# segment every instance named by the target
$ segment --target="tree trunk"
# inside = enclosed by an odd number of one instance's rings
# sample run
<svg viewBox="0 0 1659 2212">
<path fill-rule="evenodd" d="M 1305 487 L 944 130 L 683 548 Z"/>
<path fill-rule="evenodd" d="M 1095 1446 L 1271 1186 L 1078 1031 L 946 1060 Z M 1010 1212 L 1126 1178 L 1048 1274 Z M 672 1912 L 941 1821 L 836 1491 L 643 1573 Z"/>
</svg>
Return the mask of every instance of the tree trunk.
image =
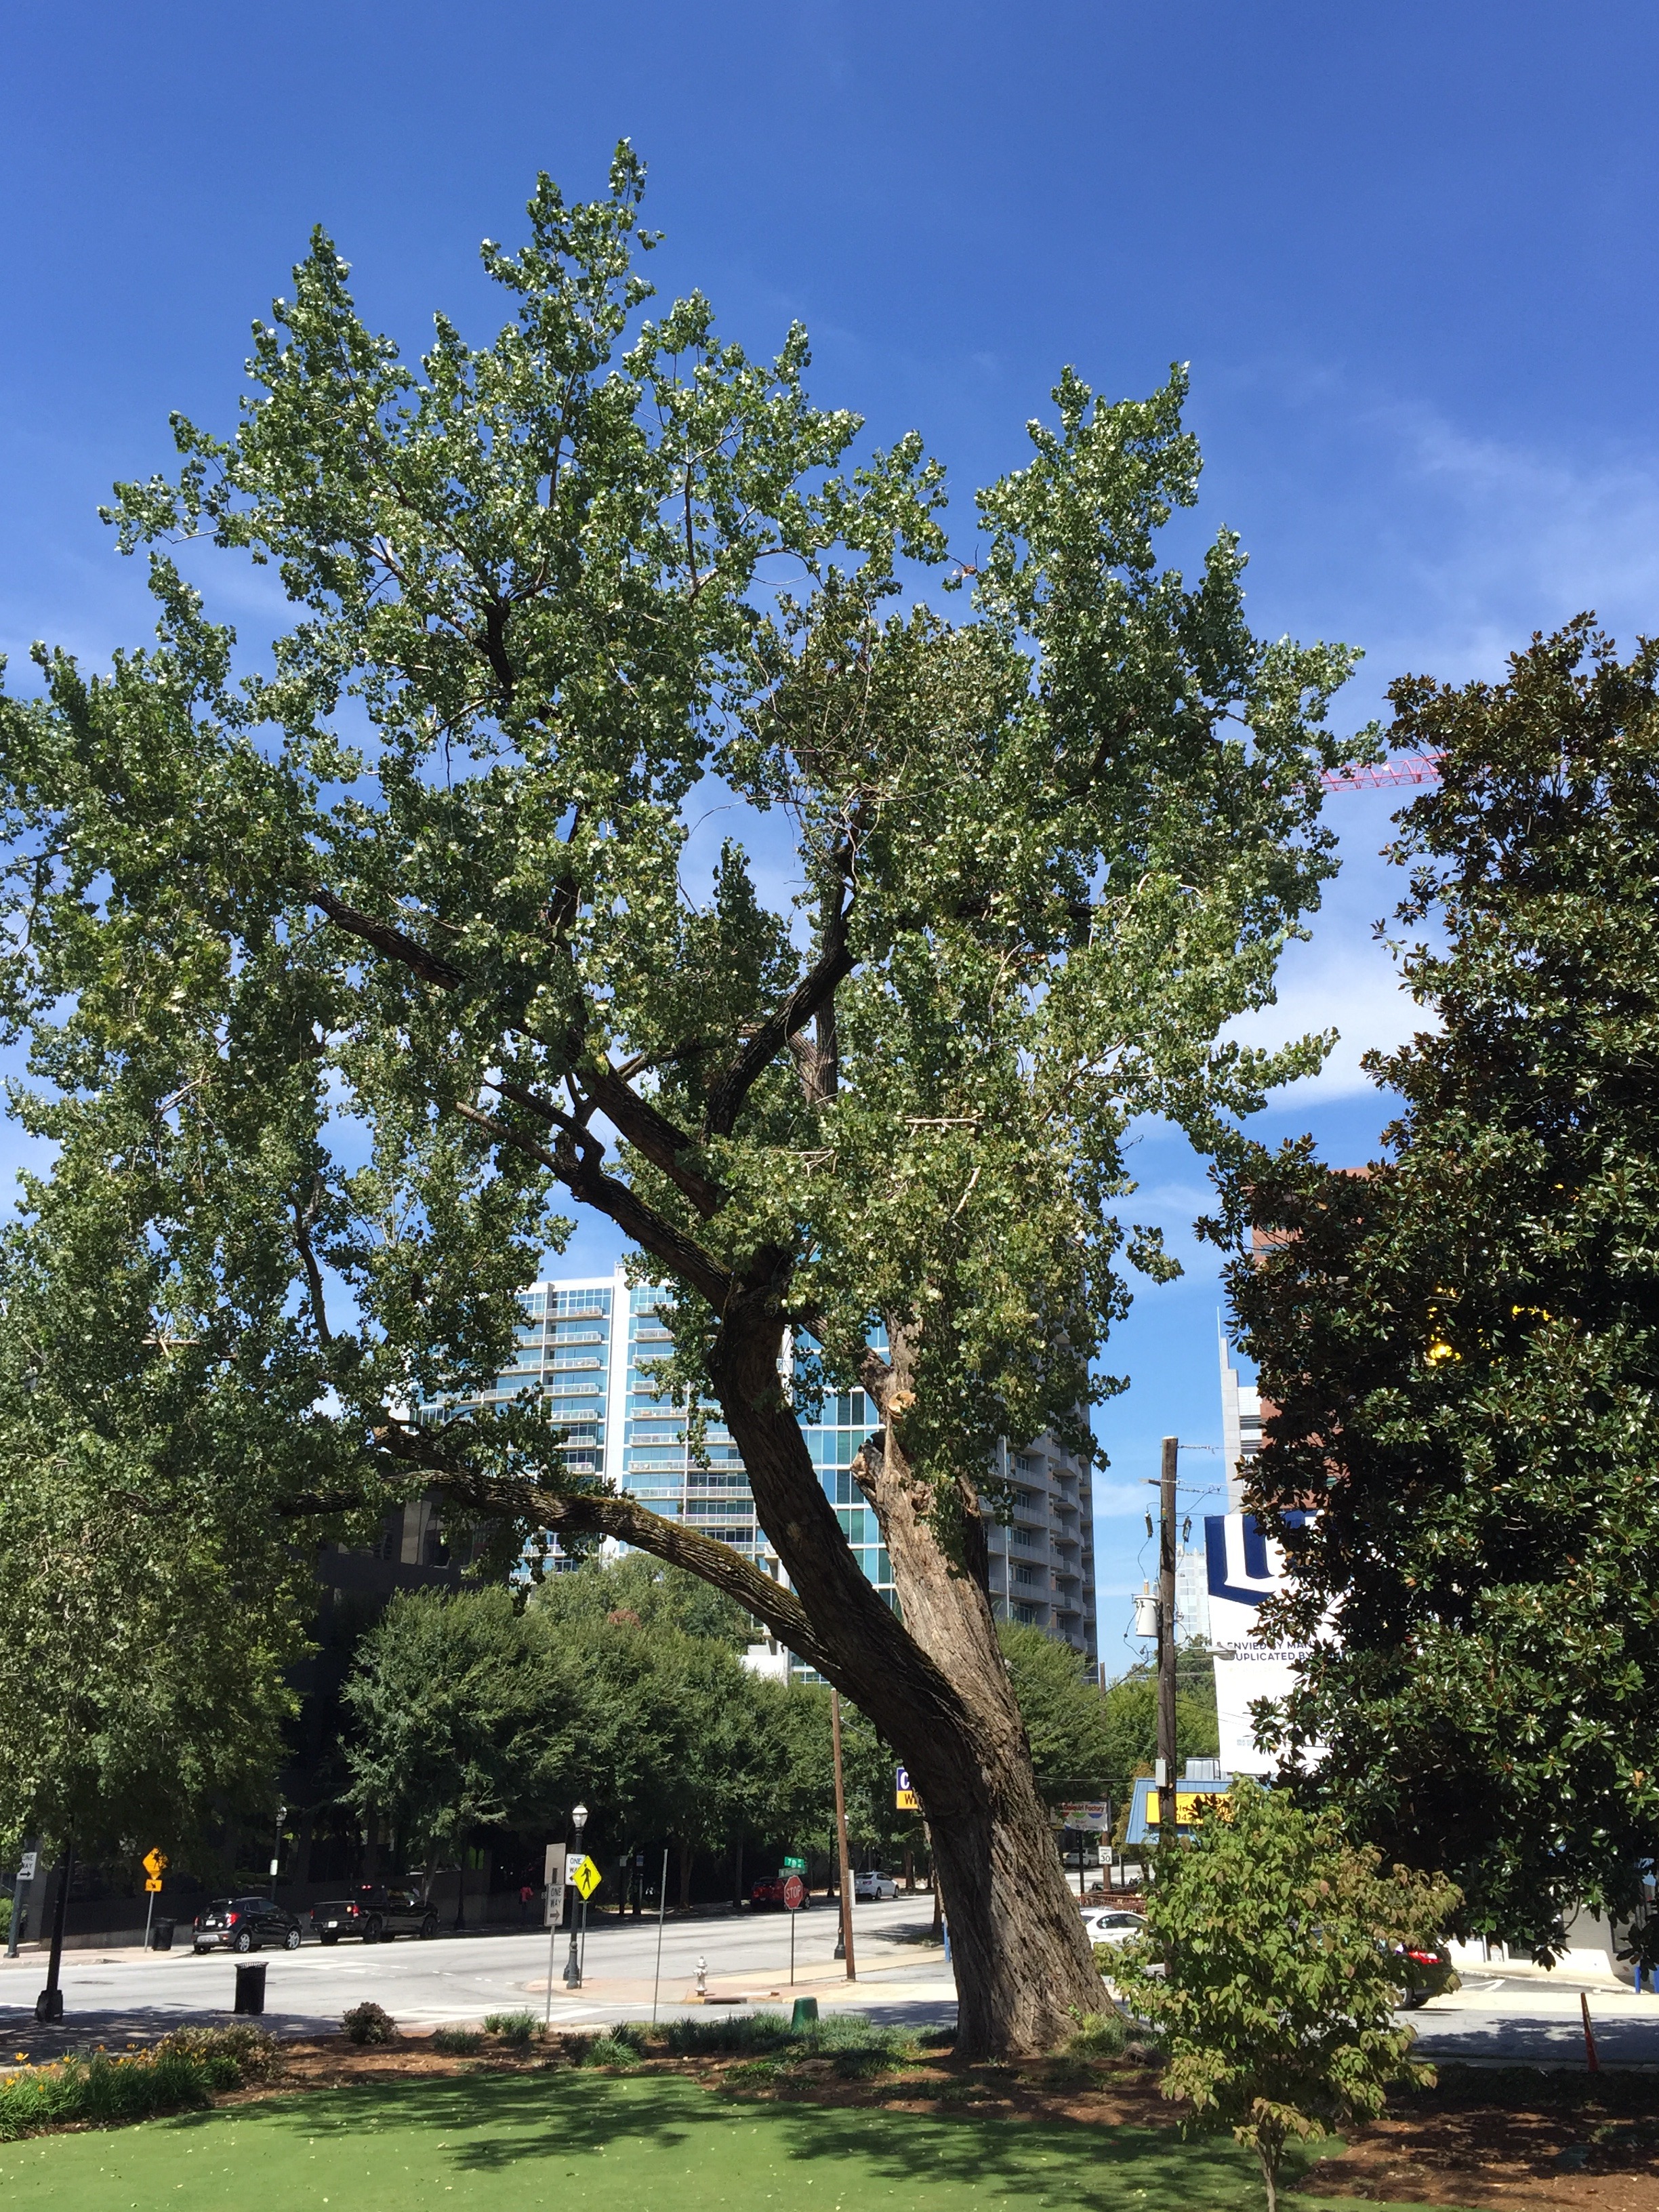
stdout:
<svg viewBox="0 0 1659 2212">
<path fill-rule="evenodd" d="M 914 1849 L 907 1844 L 903 1850 L 903 1878 L 905 1894 L 913 1896 L 915 1888 Z"/>
<path fill-rule="evenodd" d="M 1258 2157 L 1265 2187 L 1267 2212 L 1276 2212 L 1280 2159 L 1280 2149 L 1264 2142 L 1258 2142 Z"/>
<path fill-rule="evenodd" d="M 821 1644 L 821 1668 L 899 1751 L 920 1793 L 930 1824 L 935 1875 L 949 1917 L 959 1998 L 958 2053 L 976 2058 L 1016 2056 L 1048 2049 L 1075 2027 L 1078 2016 L 1106 2009 L 1106 1996 L 1036 1790 L 1024 1728 L 1002 1661 L 984 1579 L 983 1530 L 975 1500 L 963 1502 L 967 1540 L 981 1554 L 965 1573 L 949 1559 L 928 1516 L 933 1494 L 906 1467 L 896 1429 L 911 1397 L 900 1365 L 875 1386 L 885 1422 L 879 1451 L 866 1447 L 855 1472 L 879 1522 L 893 1565 L 902 1623 L 863 1576 L 812 1468 L 805 1439 L 779 1382 L 782 1322 L 756 1303 L 726 1314 L 710 1359 L 711 1376 L 750 1478 L 760 1522 L 787 1571 Z"/>
<path fill-rule="evenodd" d="M 680 1908 L 684 1911 L 690 1908 L 694 1853 L 691 1844 L 682 1842 L 680 1852 Z"/>
</svg>

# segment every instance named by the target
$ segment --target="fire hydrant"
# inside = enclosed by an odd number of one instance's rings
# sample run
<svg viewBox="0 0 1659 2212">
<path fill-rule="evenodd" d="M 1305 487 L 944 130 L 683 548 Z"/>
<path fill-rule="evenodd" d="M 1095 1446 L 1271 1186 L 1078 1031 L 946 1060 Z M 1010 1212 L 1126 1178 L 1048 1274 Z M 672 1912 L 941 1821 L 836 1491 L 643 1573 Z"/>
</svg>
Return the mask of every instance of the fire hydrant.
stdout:
<svg viewBox="0 0 1659 2212">
<path fill-rule="evenodd" d="M 707 1994 L 708 1964 L 705 1957 L 700 1955 L 696 1963 L 696 1991 L 699 2001 L 706 2001 Z"/>
</svg>

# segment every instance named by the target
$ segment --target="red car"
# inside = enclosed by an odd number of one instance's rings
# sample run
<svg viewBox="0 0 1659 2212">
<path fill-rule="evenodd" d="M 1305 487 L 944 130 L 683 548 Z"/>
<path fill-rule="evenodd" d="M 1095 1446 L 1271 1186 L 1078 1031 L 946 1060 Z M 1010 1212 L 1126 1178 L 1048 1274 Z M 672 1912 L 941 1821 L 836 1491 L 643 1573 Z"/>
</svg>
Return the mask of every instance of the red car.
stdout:
<svg viewBox="0 0 1659 2212">
<path fill-rule="evenodd" d="M 784 1886 L 792 1877 L 792 1870 L 759 1880 L 752 1886 L 750 1901 L 753 1907 L 774 1907 L 783 1910 L 785 1904 Z M 812 1903 L 810 1889 L 803 1901 L 803 1909 Z"/>
</svg>

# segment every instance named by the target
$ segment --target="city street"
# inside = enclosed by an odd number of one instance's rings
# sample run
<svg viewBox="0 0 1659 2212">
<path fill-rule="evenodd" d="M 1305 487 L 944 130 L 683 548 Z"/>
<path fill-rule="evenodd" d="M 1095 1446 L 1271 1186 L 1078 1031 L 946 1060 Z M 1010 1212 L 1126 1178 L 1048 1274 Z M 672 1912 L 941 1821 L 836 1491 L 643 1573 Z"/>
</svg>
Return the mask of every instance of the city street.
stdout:
<svg viewBox="0 0 1659 2212">
<path fill-rule="evenodd" d="M 349 2006 L 372 1997 L 409 2030 L 478 2021 L 492 2011 L 548 2010 L 549 1937 L 541 1929 L 444 1936 L 434 1941 L 259 1953 L 267 1967 L 266 2025 L 279 2035 L 330 2032 Z M 68 2049 L 147 2040 L 186 2021 L 225 2019 L 231 2010 L 235 1965 L 229 1954 L 147 1954 L 131 1949 L 67 1951 L 64 1959 L 64 2022 L 51 2031 L 35 2027 L 32 2006 L 46 1967 L 43 1952 L 0 1962 L 0 2061 L 47 2057 Z M 838 1916 L 822 1899 L 797 1916 L 794 1993 L 917 2027 L 950 2024 L 956 2010 L 952 1973 L 932 1938 L 929 1900 L 901 1898 L 855 1908 L 855 1984 L 832 1955 Z M 1462 1989 L 1409 2016 L 1428 2058 L 1579 2065 L 1585 2062 L 1577 1980 L 1469 1972 Z M 668 1922 L 663 1931 L 659 2017 L 786 2006 L 790 1999 L 788 1920 L 782 1912 Z M 569 1992 L 562 1979 L 569 1939 L 562 1930 L 556 1942 L 550 2017 L 555 2027 L 595 2026 L 651 2015 L 657 1935 L 654 1921 L 596 1922 L 588 1931 L 584 1987 Z M 1601 2059 L 1610 2065 L 1659 2064 L 1659 1997 L 1585 1984 Z M 708 1961 L 708 2002 L 696 1999 L 698 1958 Z"/>
<path fill-rule="evenodd" d="M 489 2012 L 547 2009 L 549 1934 L 539 1929 L 325 1948 L 308 1941 L 299 1953 L 259 1952 L 267 1966 L 265 2025 L 279 2034 L 333 2031 L 347 2007 L 372 1997 L 408 2028 L 478 2021 Z M 232 2007 L 235 1961 L 224 1953 L 193 1957 L 183 1927 L 184 1949 L 149 1954 L 135 1948 L 66 1950 L 62 1972 L 66 2018 L 57 2029 L 37 2028 L 32 2009 L 46 1968 L 44 1951 L 0 1962 L 0 2061 L 21 2051 L 36 2059 L 70 2048 L 149 2039 L 185 2021 L 224 2018 Z M 833 1956 L 838 1913 L 821 1898 L 795 1916 L 795 1992 L 855 2007 L 884 2021 L 935 2026 L 955 2019 L 955 1983 L 931 1932 L 931 1899 L 902 1897 L 854 1908 L 855 1985 Z M 707 1958 L 708 1997 L 745 2010 L 788 2003 L 789 1917 L 781 1911 L 665 1923 L 662 1942 L 660 2017 L 705 2009 L 696 2000 L 696 1962 Z M 595 1921 L 587 1932 L 584 1987 L 570 1993 L 562 1982 L 569 1936 L 558 1933 L 550 2016 L 556 2027 L 599 2024 L 650 2016 L 658 1932 L 654 1920 Z"/>
</svg>

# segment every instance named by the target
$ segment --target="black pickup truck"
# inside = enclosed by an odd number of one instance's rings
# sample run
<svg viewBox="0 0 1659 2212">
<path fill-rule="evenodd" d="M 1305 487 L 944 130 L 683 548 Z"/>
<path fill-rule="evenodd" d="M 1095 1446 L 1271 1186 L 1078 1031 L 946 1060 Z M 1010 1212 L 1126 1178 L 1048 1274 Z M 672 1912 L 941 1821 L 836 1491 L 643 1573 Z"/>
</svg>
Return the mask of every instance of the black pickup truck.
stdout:
<svg viewBox="0 0 1659 2212">
<path fill-rule="evenodd" d="M 319 1902 L 309 1908 L 313 1929 L 324 1946 L 337 1943 L 343 1936 L 374 1943 L 406 1933 L 429 1939 L 436 1935 L 439 1923 L 436 1911 L 410 1890 L 370 1884 L 358 1886 L 341 1898 Z"/>
</svg>

